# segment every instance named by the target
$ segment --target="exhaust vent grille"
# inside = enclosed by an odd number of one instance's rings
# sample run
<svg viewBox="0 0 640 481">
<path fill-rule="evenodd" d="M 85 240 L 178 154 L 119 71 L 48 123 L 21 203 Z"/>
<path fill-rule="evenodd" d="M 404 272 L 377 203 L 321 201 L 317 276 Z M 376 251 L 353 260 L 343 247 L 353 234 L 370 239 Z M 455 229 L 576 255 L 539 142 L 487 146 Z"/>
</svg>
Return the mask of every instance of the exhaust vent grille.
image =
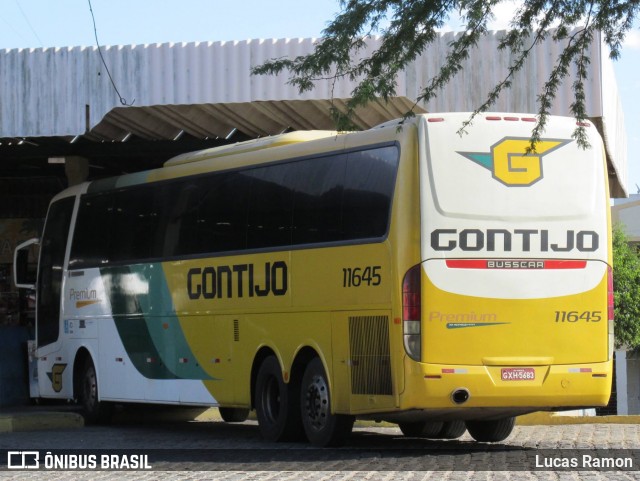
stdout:
<svg viewBox="0 0 640 481">
<path fill-rule="evenodd" d="M 233 334 L 234 340 L 235 342 L 239 342 L 240 338 L 239 325 L 239 320 L 234 320 L 233 323 Z"/>
<path fill-rule="evenodd" d="M 362 316 L 360 317 L 349 317 L 349 337 L 351 357 L 351 388 L 353 394 L 384 395 L 392 395 L 392 389 L 388 322 L 388 316 Z"/>
</svg>

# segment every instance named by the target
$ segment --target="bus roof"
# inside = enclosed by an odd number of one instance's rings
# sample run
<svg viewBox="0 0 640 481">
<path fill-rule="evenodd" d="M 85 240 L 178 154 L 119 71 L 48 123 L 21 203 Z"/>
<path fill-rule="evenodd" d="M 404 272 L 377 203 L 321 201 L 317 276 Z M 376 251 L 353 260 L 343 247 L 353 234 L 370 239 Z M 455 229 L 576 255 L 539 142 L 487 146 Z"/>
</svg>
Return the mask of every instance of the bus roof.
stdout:
<svg viewBox="0 0 640 481">
<path fill-rule="evenodd" d="M 172 158 L 165 162 L 164 166 L 166 167 L 185 164 L 215 158 L 221 157 L 281 146 L 324 138 L 339 135 L 340 133 L 333 131 L 310 130 L 312 131 L 299 131 L 273 136 L 266 137 L 208 149 L 182 154 Z"/>
</svg>

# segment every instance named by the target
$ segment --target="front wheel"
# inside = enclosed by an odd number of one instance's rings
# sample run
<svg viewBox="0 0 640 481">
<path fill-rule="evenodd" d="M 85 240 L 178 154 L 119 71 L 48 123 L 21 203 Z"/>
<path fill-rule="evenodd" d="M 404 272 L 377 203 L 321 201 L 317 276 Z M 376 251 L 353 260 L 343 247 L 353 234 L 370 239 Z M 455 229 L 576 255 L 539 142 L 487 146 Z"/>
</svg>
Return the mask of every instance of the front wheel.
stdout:
<svg viewBox="0 0 640 481">
<path fill-rule="evenodd" d="M 502 419 L 485 421 L 481 420 L 472 420 L 466 421 L 466 427 L 469 433 L 476 441 L 483 442 L 500 442 L 507 438 L 511 433 L 515 424 L 515 416 Z"/>
<path fill-rule="evenodd" d="M 99 392 L 97 376 L 94 364 L 91 358 L 87 357 L 84 364 L 80 380 L 79 391 L 79 401 L 82 407 L 82 413 L 86 424 L 104 424 L 110 421 L 114 406 L 110 403 L 99 401 Z"/>
<path fill-rule="evenodd" d="M 301 398 L 302 423 L 307 437 L 310 443 L 318 447 L 334 446 L 342 444 L 351 431 L 355 420 L 354 416 L 336 414 L 332 413 L 331 398 L 328 380 L 321 360 L 316 356 L 307 366 L 302 379 Z"/>
</svg>

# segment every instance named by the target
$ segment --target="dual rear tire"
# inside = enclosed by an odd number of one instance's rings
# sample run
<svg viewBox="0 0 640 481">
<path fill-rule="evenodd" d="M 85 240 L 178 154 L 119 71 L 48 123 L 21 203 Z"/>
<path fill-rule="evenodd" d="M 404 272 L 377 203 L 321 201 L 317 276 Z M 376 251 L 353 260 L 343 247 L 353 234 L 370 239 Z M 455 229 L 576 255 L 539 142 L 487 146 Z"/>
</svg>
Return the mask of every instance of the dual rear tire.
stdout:
<svg viewBox="0 0 640 481">
<path fill-rule="evenodd" d="M 466 427 L 469 433 L 476 441 L 483 442 L 499 442 L 505 440 L 511 433 L 515 424 L 515 416 L 501 419 L 484 421 L 485 420 L 472 420 L 466 421 Z"/>
<path fill-rule="evenodd" d="M 315 357 L 307 365 L 301 381 L 285 383 L 279 363 L 275 356 L 269 356 L 262 363 L 257 374 L 254 403 L 262 436 L 268 441 L 292 441 L 301 440 L 306 437 L 311 444 L 322 447 L 340 445 L 351 431 L 354 420 L 353 416 L 335 414 L 331 412 L 331 397 L 327 375 L 320 359 Z"/>
<path fill-rule="evenodd" d="M 400 423 L 399 426 L 404 435 L 410 437 L 417 437 L 435 439 L 456 439 L 460 437 L 465 433 L 466 429 L 464 421 L 455 420 L 457 421 L 438 422 L 434 421 L 427 421 L 407 423 Z"/>
</svg>

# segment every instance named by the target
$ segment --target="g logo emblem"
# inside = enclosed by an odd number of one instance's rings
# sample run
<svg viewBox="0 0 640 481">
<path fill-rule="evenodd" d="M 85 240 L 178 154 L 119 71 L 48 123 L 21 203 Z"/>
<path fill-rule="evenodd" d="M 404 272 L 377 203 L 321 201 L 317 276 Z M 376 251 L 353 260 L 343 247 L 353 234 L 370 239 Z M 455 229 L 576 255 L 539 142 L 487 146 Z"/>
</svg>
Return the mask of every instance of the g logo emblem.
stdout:
<svg viewBox="0 0 640 481">
<path fill-rule="evenodd" d="M 458 152 L 459 154 L 492 171 L 493 177 L 500 182 L 507 186 L 524 187 L 529 186 L 543 178 L 542 157 L 570 142 L 569 140 L 543 139 L 537 142 L 535 146 L 535 151 L 527 152 L 531 144 L 529 138 L 504 138 L 492 146 L 490 153 Z"/>
<path fill-rule="evenodd" d="M 67 365 L 68 364 L 53 364 L 51 373 L 46 373 L 50 379 L 52 383 L 52 387 L 55 392 L 60 392 L 62 389 L 62 375 Z"/>
</svg>

